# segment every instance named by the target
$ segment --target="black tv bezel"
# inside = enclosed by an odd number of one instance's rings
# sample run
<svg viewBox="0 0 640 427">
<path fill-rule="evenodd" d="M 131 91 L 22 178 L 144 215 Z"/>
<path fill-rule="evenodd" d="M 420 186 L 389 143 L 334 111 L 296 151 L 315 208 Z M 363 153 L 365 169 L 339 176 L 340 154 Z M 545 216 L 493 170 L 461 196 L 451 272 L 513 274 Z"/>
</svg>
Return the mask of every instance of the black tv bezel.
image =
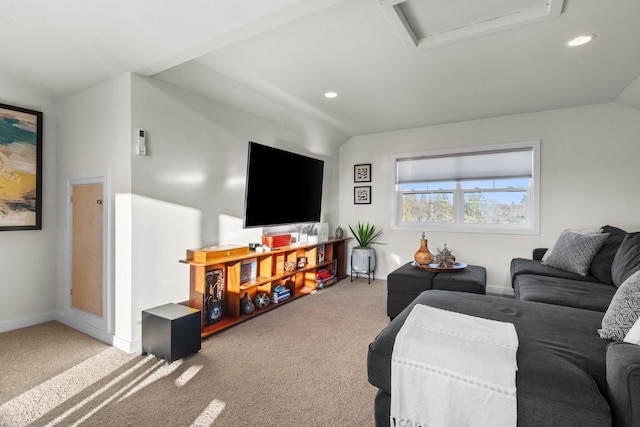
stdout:
<svg viewBox="0 0 640 427">
<path fill-rule="evenodd" d="M 249 141 L 248 146 L 243 215 L 243 228 L 249 228 L 283 226 L 310 223 L 316 223 L 321 221 L 322 210 L 324 175 L 324 160 L 255 142 Z M 273 194 L 268 203 L 263 201 L 260 205 L 273 207 L 273 203 L 280 204 L 280 209 L 284 209 L 288 206 L 300 206 L 306 201 L 300 201 L 301 195 L 313 196 L 313 201 L 317 208 L 311 215 L 306 214 L 301 216 L 285 215 L 276 220 L 256 219 L 255 210 L 249 211 L 257 198 L 252 196 L 251 192 L 255 191 L 256 186 L 254 182 L 256 172 L 260 175 L 258 180 L 261 184 L 260 188 L 265 189 L 267 185 L 272 186 L 268 189 Z M 270 164 L 263 164 L 264 160 L 258 159 L 258 154 L 264 154 L 265 151 L 277 155 L 281 158 L 278 162 Z M 315 167 L 302 170 L 300 165 L 315 165 Z M 310 185 L 316 184 L 317 188 L 308 188 L 310 178 L 314 181 Z M 305 177 L 304 173 L 315 172 L 313 177 Z M 260 167 L 256 167 L 256 162 L 260 162 Z M 262 149 L 260 153 L 255 152 Z M 291 205 L 296 200 L 295 204 Z"/>
</svg>

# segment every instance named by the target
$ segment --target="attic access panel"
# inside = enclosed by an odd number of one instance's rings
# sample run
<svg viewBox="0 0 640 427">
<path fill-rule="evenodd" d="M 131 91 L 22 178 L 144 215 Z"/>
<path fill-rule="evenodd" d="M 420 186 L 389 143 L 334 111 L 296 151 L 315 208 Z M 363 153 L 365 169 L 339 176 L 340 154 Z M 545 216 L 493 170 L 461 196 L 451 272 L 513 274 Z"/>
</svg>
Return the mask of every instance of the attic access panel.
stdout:
<svg viewBox="0 0 640 427">
<path fill-rule="evenodd" d="M 468 38 L 489 32 L 497 31 L 518 25 L 522 25 L 540 19 L 561 15 L 564 0 L 484 0 L 480 2 L 476 0 L 431 0 L 427 2 L 420 0 L 379 0 L 379 4 L 405 44 L 411 50 L 427 48 Z"/>
</svg>

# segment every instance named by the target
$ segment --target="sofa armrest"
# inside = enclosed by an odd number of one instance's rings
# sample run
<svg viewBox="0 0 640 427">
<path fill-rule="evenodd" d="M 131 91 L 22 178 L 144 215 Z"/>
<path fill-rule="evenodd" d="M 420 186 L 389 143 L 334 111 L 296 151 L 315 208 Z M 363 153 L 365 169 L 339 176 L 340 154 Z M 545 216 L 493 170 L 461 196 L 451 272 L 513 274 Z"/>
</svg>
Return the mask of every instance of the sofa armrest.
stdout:
<svg viewBox="0 0 640 427">
<path fill-rule="evenodd" d="M 613 342 L 606 347 L 606 374 L 608 398 L 611 407 L 614 426 L 640 426 L 640 346 L 622 342 Z"/>
<path fill-rule="evenodd" d="M 548 249 L 549 248 L 534 248 L 532 252 L 532 259 L 540 261 L 541 260 Z"/>
</svg>

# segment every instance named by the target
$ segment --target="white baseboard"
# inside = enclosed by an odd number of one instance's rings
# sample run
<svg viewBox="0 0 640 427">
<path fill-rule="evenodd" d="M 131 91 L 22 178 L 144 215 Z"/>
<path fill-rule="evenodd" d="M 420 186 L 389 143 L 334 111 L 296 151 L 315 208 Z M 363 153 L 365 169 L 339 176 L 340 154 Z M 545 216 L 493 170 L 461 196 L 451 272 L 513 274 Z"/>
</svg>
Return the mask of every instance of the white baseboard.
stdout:
<svg viewBox="0 0 640 427">
<path fill-rule="evenodd" d="M 127 353 L 140 353 L 142 348 L 141 339 L 130 342 L 121 338 L 114 336 L 84 323 L 73 320 L 61 312 L 49 312 L 36 315 L 19 318 L 0 322 L 0 333 L 6 332 L 32 326 L 51 321 L 57 321 L 109 345 L 111 345 Z"/>
<path fill-rule="evenodd" d="M 75 321 L 67 316 L 60 312 L 50 312 L 46 313 L 0 322 L 0 333 L 23 328 L 51 321 L 57 321 L 83 333 L 101 341 L 109 345 L 113 345 L 113 338 L 111 335 L 80 322 Z"/>
<path fill-rule="evenodd" d="M 109 345 L 113 345 L 113 337 L 112 335 L 93 327 L 84 323 L 75 320 L 67 316 L 62 313 L 56 313 L 55 320 L 83 333 L 92 337 Z"/>
<path fill-rule="evenodd" d="M 142 347 L 141 340 L 128 341 L 119 337 L 115 336 L 113 338 L 113 346 L 125 352 L 130 354 L 135 353 L 141 353 Z"/>
<path fill-rule="evenodd" d="M 49 312 L 45 313 L 4 321 L 0 322 L 0 333 L 23 328 L 54 320 L 56 320 L 56 312 Z"/>
<path fill-rule="evenodd" d="M 495 286 L 487 285 L 486 288 L 486 293 L 502 295 L 509 296 L 514 296 L 514 292 L 512 288 L 508 288 L 503 286 Z"/>
</svg>

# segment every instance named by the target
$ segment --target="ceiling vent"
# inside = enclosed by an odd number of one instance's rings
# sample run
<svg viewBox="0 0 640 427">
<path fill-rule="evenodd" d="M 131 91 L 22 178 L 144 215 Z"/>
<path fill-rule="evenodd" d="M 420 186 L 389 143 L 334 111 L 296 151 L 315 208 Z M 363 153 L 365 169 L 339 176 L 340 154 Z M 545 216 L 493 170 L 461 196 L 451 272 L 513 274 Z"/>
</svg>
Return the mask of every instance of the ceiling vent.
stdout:
<svg viewBox="0 0 640 427">
<path fill-rule="evenodd" d="M 433 47 L 476 36 L 484 33 L 493 32 L 545 18 L 559 16 L 562 12 L 564 0 L 485 0 L 481 1 L 473 0 L 379 0 L 379 4 L 405 44 L 411 50 L 415 50 Z"/>
</svg>

